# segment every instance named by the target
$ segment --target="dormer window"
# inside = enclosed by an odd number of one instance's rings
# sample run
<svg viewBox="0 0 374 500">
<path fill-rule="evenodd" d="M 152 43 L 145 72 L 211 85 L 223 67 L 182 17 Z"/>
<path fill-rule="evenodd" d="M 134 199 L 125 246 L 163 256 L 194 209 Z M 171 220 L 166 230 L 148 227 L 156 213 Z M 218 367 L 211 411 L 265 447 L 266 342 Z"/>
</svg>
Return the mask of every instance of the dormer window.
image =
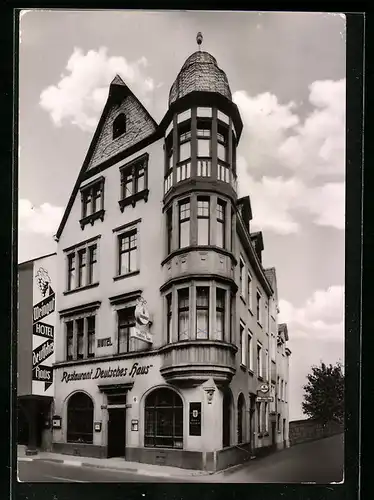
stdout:
<svg viewBox="0 0 374 500">
<path fill-rule="evenodd" d="M 100 219 L 103 220 L 104 214 L 104 177 L 100 177 L 87 185 L 81 188 L 82 212 L 82 217 L 80 221 L 81 228 L 83 229 L 85 225 L 89 223 L 93 224 L 96 219 Z"/>
<path fill-rule="evenodd" d="M 120 113 L 115 119 L 113 123 L 113 140 L 124 134 L 126 131 L 126 117 L 124 113 Z"/>
</svg>

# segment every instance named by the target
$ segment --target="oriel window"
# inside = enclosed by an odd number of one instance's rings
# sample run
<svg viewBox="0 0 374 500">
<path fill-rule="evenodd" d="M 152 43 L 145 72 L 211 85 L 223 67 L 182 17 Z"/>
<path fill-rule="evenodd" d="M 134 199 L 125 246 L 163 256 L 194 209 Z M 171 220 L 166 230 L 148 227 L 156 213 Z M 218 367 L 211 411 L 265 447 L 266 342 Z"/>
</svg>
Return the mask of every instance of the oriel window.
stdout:
<svg viewBox="0 0 374 500">
<path fill-rule="evenodd" d="M 226 291 L 220 288 L 216 288 L 216 335 L 218 340 L 224 340 L 225 326 L 225 307 Z"/>
<path fill-rule="evenodd" d="M 185 340 L 189 338 L 189 288 L 185 288 L 178 290 L 178 340 Z"/>
<path fill-rule="evenodd" d="M 180 203 L 179 206 L 179 249 L 190 245 L 190 204 L 189 200 Z"/>
<path fill-rule="evenodd" d="M 73 321 L 70 321 L 65 323 L 66 333 L 66 358 L 68 361 L 73 359 L 73 329 L 74 325 Z"/>
<path fill-rule="evenodd" d="M 216 242 L 217 246 L 221 248 L 225 248 L 225 211 L 226 205 L 224 201 L 218 200 L 217 203 L 216 209 L 217 231 Z"/>
<path fill-rule="evenodd" d="M 197 287 L 196 290 L 196 339 L 209 339 L 209 287 Z"/>
<path fill-rule="evenodd" d="M 197 240 L 199 245 L 209 245 L 210 241 L 210 206 L 209 199 L 203 198 L 197 198 L 197 222 L 198 236 Z"/>
<path fill-rule="evenodd" d="M 172 295 L 171 293 L 166 296 L 167 320 L 167 342 L 170 343 L 172 342 Z"/>
<path fill-rule="evenodd" d="M 167 234 L 167 254 L 169 254 L 172 250 L 172 237 L 173 233 L 172 216 L 172 208 L 169 208 L 166 213 Z"/>
</svg>

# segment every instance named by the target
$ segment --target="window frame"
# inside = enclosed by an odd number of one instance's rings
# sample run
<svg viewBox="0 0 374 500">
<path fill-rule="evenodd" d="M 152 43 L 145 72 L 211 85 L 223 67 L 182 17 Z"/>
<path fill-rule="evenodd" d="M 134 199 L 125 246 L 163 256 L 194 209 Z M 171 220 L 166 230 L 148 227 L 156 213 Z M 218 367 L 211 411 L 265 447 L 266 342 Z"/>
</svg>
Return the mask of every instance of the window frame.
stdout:
<svg viewBox="0 0 374 500">
<path fill-rule="evenodd" d="M 206 285 L 200 286 L 202 285 L 197 284 L 195 288 L 196 291 L 195 295 L 196 299 L 195 308 L 196 313 L 195 314 L 195 336 L 196 340 L 209 340 L 210 338 L 210 291 L 211 287 Z M 206 316 L 205 315 L 206 323 L 206 337 L 198 337 L 198 311 L 204 311 Z M 204 298 L 207 298 L 207 303 L 203 305 L 198 304 L 198 291 L 205 290 Z"/>
<path fill-rule="evenodd" d="M 210 208 L 211 206 L 210 201 L 210 197 L 202 196 L 197 196 L 196 203 L 197 201 L 196 219 L 197 217 L 197 244 L 203 246 L 207 246 L 211 244 L 210 231 L 211 225 Z M 199 221 L 206 220 L 208 221 L 207 236 L 207 242 L 205 243 L 199 241 L 200 230 L 200 226 Z M 203 212 L 207 209 L 207 215 L 199 213 L 199 209 L 203 208 Z M 207 206 L 199 207 L 199 203 L 207 203 Z"/>
<path fill-rule="evenodd" d="M 252 311 L 253 306 L 252 302 L 253 302 L 252 298 L 253 294 L 252 292 L 253 280 L 252 275 L 248 269 L 247 272 L 247 290 L 246 288 L 247 296 L 247 303 L 249 311 L 253 314 Z"/>
<path fill-rule="evenodd" d="M 166 323 L 167 343 L 169 344 L 173 342 L 173 295 L 171 290 L 170 292 L 165 295 L 166 309 Z"/>
<path fill-rule="evenodd" d="M 62 319 L 64 330 L 65 356 L 66 361 L 84 360 L 96 357 L 95 341 L 94 339 L 93 351 L 90 353 L 89 338 L 89 331 L 92 335 L 95 340 L 98 327 L 97 324 L 97 310 L 98 306 L 95 307 L 88 310 L 76 311 L 74 314 L 70 313 L 62 315 Z M 81 355 L 78 351 L 79 346 L 78 329 L 78 322 L 82 322 L 82 339 L 83 351 Z M 89 329 L 89 319 L 93 317 L 94 321 L 93 330 Z M 68 325 L 72 324 L 72 328 L 70 331 Z M 69 347 L 70 345 L 71 354 L 69 354 Z"/>
<path fill-rule="evenodd" d="M 145 153 L 119 167 L 120 177 L 120 198 L 118 202 L 121 211 L 122 213 L 127 206 L 132 205 L 134 208 L 138 201 L 143 200 L 147 203 L 149 194 L 148 181 L 148 174 L 149 154 Z M 131 194 L 127 195 L 125 186 L 131 183 Z M 139 178 L 144 178 L 143 188 L 139 190 Z M 142 171 L 144 172 L 140 177 L 139 172 Z M 128 178 L 127 182 L 124 181 Z"/>
<path fill-rule="evenodd" d="M 113 121 L 112 130 L 112 140 L 115 140 L 125 134 L 127 130 L 127 122 L 125 113 L 121 112 L 123 113 L 119 113 Z M 117 125 L 117 130 L 116 128 Z"/>
<path fill-rule="evenodd" d="M 241 354 L 240 361 L 241 366 L 245 367 L 247 366 L 246 353 L 246 344 L 245 339 L 246 327 L 244 323 L 240 319 L 240 326 L 239 330 L 240 340 L 240 350 Z"/>
<path fill-rule="evenodd" d="M 262 305 L 262 301 L 263 297 L 262 294 L 258 288 L 257 287 L 256 296 L 256 319 L 258 324 L 262 327 L 262 309 L 263 309 Z"/>
<path fill-rule="evenodd" d="M 65 265 L 67 270 L 66 275 L 66 282 L 64 295 L 76 292 L 100 285 L 99 284 L 98 270 L 95 274 L 95 268 L 97 271 L 99 245 L 98 243 L 100 236 L 99 236 L 76 245 L 75 247 L 64 250 L 65 256 Z M 80 285 L 80 264 L 79 255 L 85 252 L 85 272 L 83 273 L 84 277 L 84 283 Z M 95 258 L 91 262 L 92 252 L 93 248 L 95 251 Z M 97 279 L 94 281 L 95 276 Z"/>
<path fill-rule="evenodd" d="M 124 277 L 139 272 L 138 257 L 138 227 L 133 227 L 126 230 L 117 235 L 118 248 L 117 267 L 117 273 L 116 277 Z M 123 273 L 122 271 L 123 255 L 126 254 L 128 261 L 129 270 Z M 130 270 L 131 255 L 134 255 L 135 268 Z M 128 238 L 128 248 L 122 249 L 123 241 Z M 132 238 L 135 234 L 135 246 L 131 246 Z"/>
<path fill-rule="evenodd" d="M 262 360 L 263 354 L 263 347 L 261 342 L 257 341 L 257 349 L 256 354 L 257 352 L 256 361 L 257 377 L 263 379 L 263 358 Z"/>
<path fill-rule="evenodd" d="M 95 220 L 99 219 L 103 221 L 105 212 L 104 207 L 104 194 L 105 178 L 101 176 L 80 188 L 81 198 L 81 218 L 79 222 L 82 230 L 88 223 L 94 224 Z M 99 202 L 99 209 L 98 207 L 97 199 Z M 97 193 L 101 193 L 98 197 Z M 91 210 L 87 210 L 89 206 Z"/>
<path fill-rule="evenodd" d="M 191 301 L 191 297 L 190 288 L 189 286 L 177 289 L 177 327 L 178 341 L 190 340 L 189 336 L 190 332 L 190 319 Z M 181 313 L 187 313 L 185 317 L 187 318 L 187 333 L 185 338 L 181 338 Z M 185 299 L 187 295 L 187 305 L 181 306 L 181 295 L 183 294 L 185 295 Z"/>
<path fill-rule="evenodd" d="M 186 248 L 190 246 L 191 244 L 191 199 L 189 198 L 184 198 L 178 202 L 178 248 Z M 182 224 L 187 223 L 188 223 L 188 241 L 187 245 L 182 245 L 181 238 L 182 230 L 181 232 Z M 181 218 L 182 211 L 181 207 L 185 205 L 188 205 L 188 217 Z M 186 211 L 187 213 L 187 208 Z"/>
<path fill-rule="evenodd" d="M 219 227 L 222 232 L 222 247 L 216 239 L 216 245 L 220 248 L 226 249 L 226 212 L 227 202 L 222 200 L 219 198 L 217 198 L 216 211 L 217 236 L 219 234 L 218 229 Z M 220 212 L 217 207 L 221 207 L 222 209 Z M 219 217 L 221 216 L 222 218 Z"/>
<path fill-rule="evenodd" d="M 215 287 L 216 293 L 216 308 L 215 315 L 216 337 L 218 337 L 218 332 L 220 338 L 217 339 L 223 341 L 225 338 L 226 331 L 225 327 L 226 319 L 226 298 L 227 290 L 218 286 Z M 218 322 L 217 319 L 218 317 L 218 313 L 222 318 L 222 330 L 223 331 L 219 332 L 217 326 Z M 218 302 L 218 297 L 221 293 L 222 295 L 222 306 L 218 306 L 219 300 Z"/>
</svg>

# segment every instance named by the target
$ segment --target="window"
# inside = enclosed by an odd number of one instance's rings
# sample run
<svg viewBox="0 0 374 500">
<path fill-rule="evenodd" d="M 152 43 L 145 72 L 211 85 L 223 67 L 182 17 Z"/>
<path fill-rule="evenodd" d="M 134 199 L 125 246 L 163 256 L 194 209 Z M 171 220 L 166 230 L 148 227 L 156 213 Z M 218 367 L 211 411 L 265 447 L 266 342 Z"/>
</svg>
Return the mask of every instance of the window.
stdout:
<svg viewBox="0 0 374 500">
<path fill-rule="evenodd" d="M 122 234 L 118 236 L 119 242 L 119 253 L 118 274 L 120 276 L 128 274 L 137 270 L 137 231 L 135 230 Z"/>
<path fill-rule="evenodd" d="M 260 433 L 262 432 L 262 427 L 261 410 L 261 402 L 257 402 L 256 404 L 257 414 L 257 432 Z"/>
<path fill-rule="evenodd" d="M 83 318 L 76 320 L 77 328 L 77 359 L 83 359 L 84 357 L 84 320 Z"/>
<path fill-rule="evenodd" d="M 268 382 L 269 382 L 269 353 L 267 349 L 265 351 L 265 381 Z"/>
<path fill-rule="evenodd" d="M 171 293 L 166 296 L 167 321 L 167 342 L 170 343 L 172 342 L 172 295 Z"/>
<path fill-rule="evenodd" d="M 172 215 L 172 208 L 169 208 L 166 213 L 167 233 L 167 254 L 169 254 L 172 250 L 172 236 L 173 232 Z"/>
<path fill-rule="evenodd" d="M 216 336 L 217 340 L 224 340 L 225 328 L 225 307 L 226 291 L 220 288 L 216 288 Z"/>
<path fill-rule="evenodd" d="M 261 324 L 261 308 L 262 304 L 261 303 L 262 297 L 259 291 L 257 291 L 256 296 L 257 300 L 256 311 L 256 318 L 258 323 Z"/>
<path fill-rule="evenodd" d="M 135 206 L 136 202 L 141 199 L 148 200 L 148 174 L 147 176 L 149 155 L 146 153 L 120 168 L 121 190 L 119 205 L 122 213 L 127 204 Z"/>
<path fill-rule="evenodd" d="M 245 279 L 244 275 L 245 271 L 245 265 L 243 260 L 241 256 L 240 259 L 240 292 L 242 297 L 244 298 L 245 296 Z"/>
<path fill-rule="evenodd" d="M 125 114 L 121 113 L 115 119 L 113 123 L 113 140 L 120 136 L 126 132 L 126 118 Z"/>
<path fill-rule="evenodd" d="M 225 210 L 226 206 L 225 202 L 219 201 L 218 199 L 216 208 L 217 230 L 216 243 L 218 247 L 223 248 L 225 248 Z"/>
<path fill-rule="evenodd" d="M 264 404 L 265 412 L 265 432 L 268 432 L 269 430 L 269 405 L 266 401 Z"/>
<path fill-rule="evenodd" d="M 82 214 L 81 225 L 82 229 L 86 223 L 94 221 L 96 217 L 92 218 L 92 216 L 97 215 L 97 217 L 102 216 L 101 212 L 103 211 L 104 207 L 104 177 L 100 177 L 91 183 L 81 188 L 82 210 Z M 89 220 L 82 220 L 87 218 Z"/>
<path fill-rule="evenodd" d="M 224 162 L 228 162 L 228 152 L 227 137 L 222 133 L 217 133 L 217 156 L 218 160 L 220 160 Z"/>
<path fill-rule="evenodd" d="M 280 389 L 280 378 L 278 375 L 277 380 L 277 389 L 278 395 L 278 399 L 279 401 L 281 397 L 280 392 L 281 392 Z"/>
<path fill-rule="evenodd" d="M 133 307 L 128 307 L 117 311 L 118 317 L 118 353 L 125 353 L 130 351 L 130 342 L 131 330 L 135 325 L 135 320 L 134 311 L 135 311 Z"/>
<path fill-rule="evenodd" d="M 84 285 L 86 281 L 85 279 L 86 259 L 86 249 L 83 249 L 78 251 L 78 287 L 80 287 Z"/>
<path fill-rule="evenodd" d="M 179 448 L 183 448 L 183 403 L 179 395 L 173 390 L 166 388 L 153 390 L 146 398 L 145 403 L 145 425 L 144 444 L 146 447 Z"/>
<path fill-rule="evenodd" d="M 89 254 L 88 269 L 88 279 L 86 283 L 91 284 L 97 281 L 96 273 L 97 261 L 97 245 L 91 245 L 88 249 Z"/>
<path fill-rule="evenodd" d="M 87 357 L 89 358 L 94 357 L 95 351 L 95 316 L 92 316 L 87 318 L 87 325 L 88 345 L 88 352 Z"/>
<path fill-rule="evenodd" d="M 206 177 L 211 175 L 211 158 L 212 154 L 211 149 L 211 125 L 203 122 L 203 123 L 198 124 L 197 135 L 197 175 L 199 176 Z"/>
<path fill-rule="evenodd" d="M 252 336 L 250 332 L 248 332 L 248 368 L 253 371 L 253 340 Z"/>
<path fill-rule="evenodd" d="M 198 234 L 197 241 L 199 245 L 209 245 L 210 241 L 210 237 L 209 233 L 210 229 L 210 208 L 209 199 L 203 198 L 197 198 L 197 232 Z"/>
<path fill-rule="evenodd" d="M 241 363 L 242 365 L 246 365 L 246 355 L 245 346 L 245 329 L 243 324 L 240 324 L 240 343 L 241 359 Z"/>
<path fill-rule="evenodd" d="M 68 321 L 65 326 L 66 330 L 66 358 L 68 361 L 73 359 L 73 324 L 74 326 L 73 321 Z"/>
<path fill-rule="evenodd" d="M 252 278 L 250 274 L 251 273 L 248 273 L 247 278 L 247 301 L 249 309 L 252 309 Z"/>
<path fill-rule="evenodd" d="M 165 184 L 164 188 L 165 194 L 166 194 L 172 186 L 173 182 L 173 150 L 174 152 L 172 145 L 168 145 L 168 141 L 167 141 L 165 146 L 166 150 L 166 159 Z M 172 135 L 171 133 L 170 140 L 171 141 L 172 139 Z"/>
<path fill-rule="evenodd" d="M 197 107 L 197 116 L 200 117 L 212 117 L 212 108 L 206 107 Z"/>
<path fill-rule="evenodd" d="M 68 255 L 68 285 L 67 290 L 71 290 L 76 287 L 75 286 L 75 253 L 73 253 Z"/>
<path fill-rule="evenodd" d="M 262 346 L 259 342 L 257 345 L 257 376 L 259 377 L 263 377 L 263 373 L 262 356 Z"/>
<path fill-rule="evenodd" d="M 179 249 L 190 245 L 190 201 L 184 201 L 179 204 Z"/>
<path fill-rule="evenodd" d="M 93 442 L 93 423 L 94 409 L 92 399 L 86 394 L 81 392 L 77 392 L 70 397 L 68 401 L 67 412 L 67 442 L 85 443 L 92 444 Z"/>
<path fill-rule="evenodd" d="M 192 132 L 188 131 L 179 135 L 179 160 L 177 161 L 181 162 L 185 161 L 191 158 L 191 133 Z"/>
<path fill-rule="evenodd" d="M 241 392 L 238 398 L 237 415 L 237 438 L 238 444 L 239 444 L 243 443 L 244 439 L 244 435 L 245 415 L 245 401 L 244 397 L 242 393 Z"/>
<path fill-rule="evenodd" d="M 178 290 L 178 340 L 184 340 L 188 339 L 189 335 L 189 288 L 186 288 Z"/>
<path fill-rule="evenodd" d="M 209 339 L 209 287 L 197 287 L 196 290 L 196 339 Z"/>
<path fill-rule="evenodd" d="M 87 286 L 92 285 L 98 282 L 96 270 L 97 264 L 97 244 L 90 244 L 86 243 L 84 247 L 79 247 L 67 254 L 67 268 L 68 266 L 67 275 L 67 291 L 69 291 Z M 76 261 L 77 263 L 78 272 L 76 275 Z M 87 260 L 87 254 L 88 256 L 88 263 Z"/>
<path fill-rule="evenodd" d="M 287 382 L 285 382 L 284 387 L 284 401 L 286 402 L 288 401 L 287 392 Z"/>
</svg>

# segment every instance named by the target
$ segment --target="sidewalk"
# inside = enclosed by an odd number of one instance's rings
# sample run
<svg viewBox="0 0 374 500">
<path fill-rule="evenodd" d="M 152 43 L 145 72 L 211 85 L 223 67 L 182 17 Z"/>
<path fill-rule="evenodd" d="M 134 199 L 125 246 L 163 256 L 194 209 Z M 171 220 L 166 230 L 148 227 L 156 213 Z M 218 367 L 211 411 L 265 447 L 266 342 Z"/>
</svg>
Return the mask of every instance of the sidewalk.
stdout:
<svg viewBox="0 0 374 500">
<path fill-rule="evenodd" d="M 25 447 L 18 445 L 17 450 L 17 461 L 32 461 L 39 460 L 58 463 L 62 463 L 69 466 L 80 466 L 98 468 L 105 468 L 115 470 L 121 470 L 125 472 L 131 472 L 135 474 L 163 477 L 180 477 L 181 479 L 189 477 L 201 477 L 205 476 L 207 480 L 214 474 L 210 472 L 167 466 L 140 463 L 127 461 L 123 458 L 118 457 L 114 458 L 103 458 L 103 459 L 87 457 L 81 457 L 41 451 L 35 456 L 26 456 L 25 451 Z"/>
</svg>

